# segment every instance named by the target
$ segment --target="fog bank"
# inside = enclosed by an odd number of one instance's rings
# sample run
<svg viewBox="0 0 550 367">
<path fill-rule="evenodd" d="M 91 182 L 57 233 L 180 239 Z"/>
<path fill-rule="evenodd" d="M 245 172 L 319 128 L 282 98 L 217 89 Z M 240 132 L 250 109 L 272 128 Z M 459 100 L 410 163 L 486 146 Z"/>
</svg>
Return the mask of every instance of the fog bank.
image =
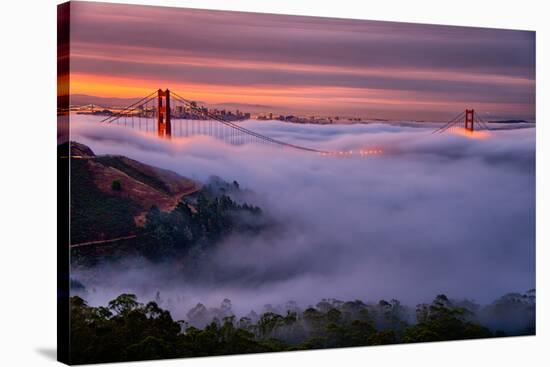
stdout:
<svg viewBox="0 0 550 367">
<path fill-rule="evenodd" d="M 338 150 L 381 149 L 383 154 L 365 157 L 356 154 L 347 158 L 327 157 L 305 152 L 260 145 L 229 146 L 207 137 L 184 138 L 168 141 L 123 127 L 98 125 L 96 117 L 73 116 L 71 139 L 87 145 L 97 154 L 120 154 L 203 182 L 214 174 L 227 181 L 237 180 L 241 186 L 256 192 L 258 206 L 284 225 L 284 230 L 276 233 L 269 231 L 252 238 L 232 236 L 219 245 L 200 281 L 191 282 L 178 276 L 168 267 L 141 259 L 130 259 L 118 265 L 91 269 L 75 269 L 72 275 L 86 286 L 85 297 L 92 304 L 103 304 L 121 293 L 136 293 L 142 301 L 158 299 L 178 317 L 183 317 L 197 302 L 216 307 L 226 298 L 231 299 L 235 311 L 243 314 L 252 309 L 261 311 L 265 304 L 283 304 L 292 299 L 303 307 L 325 298 L 372 301 L 396 298 L 409 305 L 430 300 L 440 292 L 456 298 L 469 298 L 485 304 L 510 291 L 524 292 L 535 287 L 535 128 L 491 132 L 476 138 L 452 134 L 430 135 L 431 124 L 423 128 L 384 124 L 321 126 L 249 121 L 243 126 L 274 138 L 319 149 Z"/>
</svg>

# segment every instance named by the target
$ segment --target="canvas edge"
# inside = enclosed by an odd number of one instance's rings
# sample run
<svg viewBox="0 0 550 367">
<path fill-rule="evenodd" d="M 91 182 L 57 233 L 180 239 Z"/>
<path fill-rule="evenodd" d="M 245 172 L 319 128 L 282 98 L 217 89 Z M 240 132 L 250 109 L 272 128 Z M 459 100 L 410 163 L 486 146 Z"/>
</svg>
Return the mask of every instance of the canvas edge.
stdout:
<svg viewBox="0 0 550 367">
<path fill-rule="evenodd" d="M 70 1 L 57 5 L 57 361 L 70 365 L 70 255 L 69 251 L 70 235 L 70 140 L 69 124 L 70 86 L 69 82 L 70 70 Z"/>
</svg>

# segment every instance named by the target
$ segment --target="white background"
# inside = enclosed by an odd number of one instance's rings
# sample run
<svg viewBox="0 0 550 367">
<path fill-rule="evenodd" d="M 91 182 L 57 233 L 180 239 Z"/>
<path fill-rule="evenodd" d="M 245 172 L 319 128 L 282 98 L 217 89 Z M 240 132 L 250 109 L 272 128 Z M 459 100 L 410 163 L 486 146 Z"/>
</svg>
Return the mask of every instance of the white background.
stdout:
<svg viewBox="0 0 550 367">
<path fill-rule="evenodd" d="M 38 366 L 55 364 L 56 349 L 56 62 L 56 0 L 17 1 L 3 1 L 0 13 L 1 44 L 0 133 L 0 249 L 0 366 Z M 461 342 L 453 342 L 302 352 L 148 362 L 140 362 L 140 366 L 213 366 L 221 364 L 228 366 L 271 366 L 290 365 L 329 366 L 348 364 L 447 366 L 495 366 L 546 365 L 550 362 L 549 344 L 548 270 L 543 265 L 548 259 L 549 230 L 544 227 L 548 212 L 548 196 L 543 188 L 548 186 L 548 122 L 550 29 L 545 1 L 517 0 L 469 1 L 380 0 L 376 1 L 346 0 L 331 1 L 317 0 L 154 0 L 138 1 L 133 3 L 290 14 L 313 15 L 362 19 L 416 22 L 537 30 L 537 336 Z"/>
</svg>

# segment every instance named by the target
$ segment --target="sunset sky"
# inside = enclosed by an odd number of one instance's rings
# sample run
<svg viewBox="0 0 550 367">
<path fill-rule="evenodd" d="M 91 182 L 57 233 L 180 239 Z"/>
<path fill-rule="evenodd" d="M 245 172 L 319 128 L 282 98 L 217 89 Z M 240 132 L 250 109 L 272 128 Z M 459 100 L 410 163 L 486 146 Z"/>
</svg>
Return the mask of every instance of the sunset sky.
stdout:
<svg viewBox="0 0 550 367">
<path fill-rule="evenodd" d="M 196 10 L 176 8 L 73 2 L 71 8 L 71 94 L 84 94 L 93 96 L 131 98 L 142 97 L 159 88 L 170 88 L 182 96 L 212 105 L 227 103 L 250 105 L 250 109 L 279 113 L 322 114 L 398 119 L 445 119 L 468 107 L 474 108 L 484 115 L 499 118 L 535 119 L 535 32 L 455 27 L 355 20 Z"/>
</svg>

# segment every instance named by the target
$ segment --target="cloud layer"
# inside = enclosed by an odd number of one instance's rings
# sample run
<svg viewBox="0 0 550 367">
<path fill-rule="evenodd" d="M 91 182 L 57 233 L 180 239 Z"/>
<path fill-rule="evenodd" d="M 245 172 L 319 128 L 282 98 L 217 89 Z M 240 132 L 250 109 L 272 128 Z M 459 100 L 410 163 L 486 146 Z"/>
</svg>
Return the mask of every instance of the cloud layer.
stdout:
<svg viewBox="0 0 550 367">
<path fill-rule="evenodd" d="M 167 141 L 116 126 L 97 126 L 93 117 L 73 117 L 72 139 L 88 145 L 98 154 L 120 154 L 203 181 L 214 174 L 257 192 L 257 203 L 272 217 L 285 224 L 284 231 L 266 233 L 256 238 L 228 238 L 213 256 L 200 282 L 189 282 L 161 266 L 132 261 L 119 267 L 91 271 L 77 270 L 76 275 L 88 288 L 90 301 L 100 303 L 123 291 L 130 291 L 151 300 L 158 290 L 172 311 L 181 316 L 198 301 L 217 306 L 226 297 L 231 299 L 237 311 L 246 312 L 252 308 L 259 309 L 266 303 L 278 304 L 294 299 L 304 306 L 327 297 L 376 301 L 381 298 L 397 298 L 409 304 L 427 300 L 440 293 L 487 302 L 509 291 L 524 291 L 535 287 L 535 128 L 492 132 L 482 140 L 456 135 L 429 135 L 430 127 L 409 127 L 399 124 L 379 124 L 340 126 L 318 126 L 249 121 L 246 126 L 256 131 L 292 142 L 324 149 L 359 149 L 373 147 L 385 151 L 381 156 L 336 158 L 278 148 L 249 145 L 238 147 L 225 145 L 205 137 Z"/>
</svg>

